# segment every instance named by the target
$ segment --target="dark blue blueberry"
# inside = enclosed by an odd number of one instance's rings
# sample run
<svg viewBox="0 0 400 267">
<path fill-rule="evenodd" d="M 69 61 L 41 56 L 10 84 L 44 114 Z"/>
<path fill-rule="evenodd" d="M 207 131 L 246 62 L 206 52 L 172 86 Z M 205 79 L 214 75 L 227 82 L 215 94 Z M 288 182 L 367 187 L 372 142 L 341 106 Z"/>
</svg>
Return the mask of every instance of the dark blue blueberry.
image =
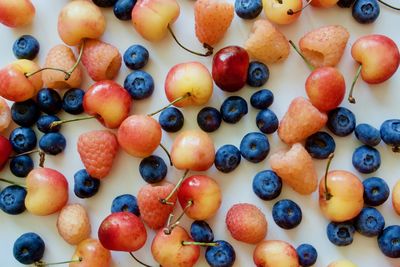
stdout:
<svg viewBox="0 0 400 267">
<path fill-rule="evenodd" d="M 254 192 L 260 199 L 265 200 L 272 200 L 276 198 L 280 195 L 282 188 L 282 181 L 280 177 L 274 172 L 270 170 L 265 170 L 256 174 L 254 178 L 253 177 L 252 187 Z"/>
<path fill-rule="evenodd" d="M 272 211 L 272 215 L 275 222 L 278 226 L 284 229 L 292 229 L 296 227 L 301 223 L 302 219 L 302 213 L 301 209 L 294 201 L 287 199 L 283 199 L 274 204 Z"/>
<path fill-rule="evenodd" d="M 392 258 L 400 258 L 400 226 L 398 225 L 393 225 L 385 228 L 382 232 L 378 237 L 378 244 L 380 249 L 385 256 Z"/>
<path fill-rule="evenodd" d="M 274 112 L 268 109 L 264 109 L 266 110 L 261 110 L 257 115 L 256 120 L 256 124 L 260 131 L 266 134 L 271 134 L 275 132 L 278 128 L 279 124 L 279 121 L 277 117 Z"/>
<path fill-rule="evenodd" d="M 400 152 L 400 119 L 392 119 L 384 121 L 380 128 L 380 134 L 383 141 L 388 145 L 392 146 L 394 148 L 392 148 L 394 152 Z"/>
<path fill-rule="evenodd" d="M 38 235 L 34 233 L 25 233 L 18 238 L 14 243 L 13 248 L 13 254 L 15 259 L 22 264 L 29 265 L 39 261 L 42 259 L 45 249 L 45 244 L 42 238 Z"/>
<path fill-rule="evenodd" d="M 299 264 L 303 267 L 308 267 L 314 265 L 317 259 L 318 255 L 317 251 L 312 245 L 308 244 L 301 244 L 296 250 L 299 260 Z"/>
<path fill-rule="evenodd" d="M 318 132 L 308 137 L 305 142 L 305 148 L 313 158 L 320 159 L 325 159 L 329 157 L 329 155 L 335 151 L 336 145 L 334 139 L 328 133 L 324 132 Z"/>
<path fill-rule="evenodd" d="M 382 231 L 384 229 L 385 223 L 384 217 L 382 215 L 378 210 L 372 207 L 364 207 L 356 218 L 354 223 L 355 225 L 356 230 L 361 234 L 368 237 L 378 236 Z"/>
<path fill-rule="evenodd" d="M 37 127 L 39 130 L 40 131 L 44 133 L 57 132 L 61 129 L 61 125 L 58 125 L 54 127 L 51 127 L 51 124 L 56 121 L 60 121 L 59 117 L 58 117 L 54 115 L 43 115 L 41 116 L 40 116 L 37 122 Z"/>
<path fill-rule="evenodd" d="M 46 154 L 55 155 L 59 154 L 59 153 L 63 152 L 66 146 L 66 140 L 64 136 L 60 133 L 56 132 L 58 133 L 48 133 L 42 136 L 39 141 L 39 145 L 40 149 L 44 151 Z"/>
<path fill-rule="evenodd" d="M 176 132 L 180 130 L 183 127 L 184 123 L 184 117 L 182 112 L 178 109 L 174 107 L 170 107 L 162 111 L 159 117 L 159 122 L 161 127 L 164 131 L 171 132 Z"/>
<path fill-rule="evenodd" d="M 350 8 L 356 0 L 339 0 L 337 3 L 338 6 L 342 8 Z"/>
<path fill-rule="evenodd" d="M 352 222 L 350 221 L 345 221 L 347 222 L 342 222 L 338 223 L 334 222 L 330 222 L 327 227 L 327 235 L 330 242 L 337 246 L 345 246 L 350 245 L 353 241 L 353 236 L 355 232 L 355 228 Z"/>
<path fill-rule="evenodd" d="M 355 135 L 357 139 L 365 145 L 374 146 L 378 145 L 381 141 L 380 131 L 374 127 L 368 124 L 360 124 L 356 126 L 355 131 Z"/>
<path fill-rule="evenodd" d="M 190 233 L 190 234 L 194 241 L 199 242 L 213 242 L 214 238 L 213 232 L 207 222 L 203 221 L 196 220 L 191 224 Z"/>
<path fill-rule="evenodd" d="M 197 122 L 199 126 L 203 131 L 208 132 L 213 132 L 217 130 L 220 126 L 222 121 L 222 117 L 220 112 L 216 109 L 212 107 L 206 107 L 202 109 L 198 112 L 197 118 Z"/>
<path fill-rule="evenodd" d="M 252 61 L 254 62 L 250 62 L 247 75 L 247 84 L 252 87 L 258 87 L 262 86 L 268 81 L 270 73 L 268 67 L 264 64 L 258 61 Z M 258 2 L 253 0 L 252 2 Z"/>
<path fill-rule="evenodd" d="M 232 96 L 225 99 L 225 100 L 222 104 L 220 110 L 221 116 L 222 114 L 222 118 L 225 122 L 233 124 L 236 123 L 244 116 L 248 113 L 248 108 L 246 100 L 239 96 Z"/>
<path fill-rule="evenodd" d="M 111 7 L 115 5 L 113 4 L 115 4 L 117 0 L 92 0 L 94 4 L 100 7 Z"/>
<path fill-rule="evenodd" d="M 118 19 L 123 20 L 131 20 L 132 17 L 131 16 L 132 11 L 136 3 L 136 0 L 118 0 L 115 4 L 113 10 L 114 14 Z"/>
<path fill-rule="evenodd" d="M 140 213 L 139 208 L 137 203 L 137 199 L 135 196 L 128 194 L 122 194 L 124 195 L 117 196 L 112 202 L 111 211 L 112 213 L 123 212 L 130 212 L 136 215 L 136 216 L 140 216 Z"/>
<path fill-rule="evenodd" d="M 138 70 L 144 67 L 147 63 L 149 58 L 149 54 L 148 50 L 144 47 L 140 45 L 131 45 L 125 52 L 123 56 L 123 59 L 126 66 L 130 69 L 134 70 Z"/>
<path fill-rule="evenodd" d="M 13 47 L 13 52 L 16 58 L 20 59 L 24 59 L 33 60 L 37 55 L 39 53 L 40 47 L 39 43 L 36 38 L 30 35 L 23 35 L 20 37 L 14 42 Z"/>
<path fill-rule="evenodd" d="M 328 114 L 328 119 L 327 126 L 332 133 L 336 135 L 341 137 L 346 136 L 350 134 L 354 131 L 356 124 L 356 120 L 354 114 L 348 109 L 343 107 L 339 107 L 333 110 L 331 110 Z"/>
<path fill-rule="evenodd" d="M 154 81 L 151 75 L 146 72 L 139 70 L 129 74 L 126 78 L 124 82 L 124 87 L 129 93 L 133 99 L 137 100 L 141 100 L 147 98 L 151 96 L 154 90 Z"/>
<path fill-rule="evenodd" d="M 37 141 L 36 135 L 34 131 L 30 128 L 23 127 L 20 127 L 16 128 L 10 133 L 9 140 L 12 146 L 13 150 L 17 153 L 22 153 L 27 152 L 34 149 L 36 147 Z"/>
<path fill-rule="evenodd" d="M 66 112 L 75 115 L 80 114 L 84 111 L 83 104 L 83 98 L 85 93 L 82 89 L 76 88 L 70 88 L 64 95 L 62 101 L 62 109 Z"/>
<path fill-rule="evenodd" d="M 381 159 L 379 151 L 374 148 L 369 146 L 364 145 L 359 147 L 353 152 L 352 161 L 353 166 L 359 171 L 359 172 L 368 174 L 374 172 L 379 169 L 379 168 L 381 164 Z"/>
<path fill-rule="evenodd" d="M 239 165 L 241 161 L 241 155 L 240 151 L 237 147 L 233 145 L 227 144 L 228 145 L 224 145 L 217 150 L 214 163 L 216 168 L 220 171 L 224 173 L 228 173 L 231 172 L 236 169 Z"/>
<path fill-rule="evenodd" d="M 236 0 L 235 3 L 235 11 L 238 16 L 243 19 L 253 19 L 257 17 L 261 12 L 263 7 L 262 2 L 261 0 Z"/>
<path fill-rule="evenodd" d="M 0 193 L 0 209 L 4 212 L 11 215 L 15 215 L 20 214 L 25 211 L 26 207 L 25 206 L 25 198 L 27 193 L 26 189 L 20 186 L 14 185 L 10 185 L 12 186 L 5 187 Z"/>
<path fill-rule="evenodd" d="M 364 24 L 373 23 L 378 17 L 380 13 L 380 9 L 377 0 L 357 0 L 354 4 L 352 10 L 352 15 L 355 20 L 360 23 Z"/>
<path fill-rule="evenodd" d="M 77 171 L 74 175 L 74 192 L 77 197 L 82 198 L 89 198 L 93 196 L 98 192 L 100 185 L 100 180 L 92 177 L 89 175 L 85 169 L 84 169 Z"/>
<path fill-rule="evenodd" d="M 255 132 L 253 132 L 245 135 L 241 141 L 240 146 L 240 151 L 243 157 L 247 160 L 253 163 L 257 163 L 260 162 L 266 158 L 270 150 L 270 147 L 269 142 L 267 138 L 264 134 Z"/>
<path fill-rule="evenodd" d="M 40 90 L 39 91 L 36 97 L 37 101 L 37 103 L 41 111 L 48 114 L 57 114 L 62 108 L 62 100 L 59 94 L 56 90 L 49 88 L 44 88 Z"/>
<path fill-rule="evenodd" d="M 22 156 L 17 156 L 11 159 L 10 164 L 10 169 L 13 174 L 18 177 L 26 177 L 29 173 L 34 167 L 34 165 L 33 161 L 29 155 L 20 155 Z"/>
<path fill-rule="evenodd" d="M 371 206 L 378 206 L 382 204 L 388 199 L 390 192 L 390 190 L 386 182 L 382 178 L 376 177 L 372 177 L 365 179 L 363 182 L 364 193 L 363 195 L 364 199 L 364 203 Z"/>
<path fill-rule="evenodd" d="M 35 124 L 38 119 L 40 115 L 40 110 L 37 104 L 31 99 L 21 102 L 16 102 L 12 104 L 11 108 L 11 112 L 12 120 L 17 124 L 24 127 L 30 127 Z"/>
<path fill-rule="evenodd" d="M 262 89 L 254 93 L 251 97 L 250 102 L 253 107 L 257 109 L 261 109 L 261 110 L 269 108 L 272 104 L 274 100 L 274 96 L 272 92 L 270 90 L 266 89 Z"/>
<path fill-rule="evenodd" d="M 167 173 L 167 167 L 163 159 L 160 157 L 153 155 L 150 156 L 145 158 L 140 162 L 139 169 L 140 174 L 144 180 L 148 183 L 157 183 L 161 181 L 166 177 Z"/>
<path fill-rule="evenodd" d="M 205 257 L 208 264 L 212 267 L 229 267 L 233 266 L 236 259 L 236 254 L 234 249 L 231 244 L 230 245 L 227 241 L 219 240 L 214 242 L 218 243 L 218 246 L 208 246 L 206 250 Z"/>
</svg>

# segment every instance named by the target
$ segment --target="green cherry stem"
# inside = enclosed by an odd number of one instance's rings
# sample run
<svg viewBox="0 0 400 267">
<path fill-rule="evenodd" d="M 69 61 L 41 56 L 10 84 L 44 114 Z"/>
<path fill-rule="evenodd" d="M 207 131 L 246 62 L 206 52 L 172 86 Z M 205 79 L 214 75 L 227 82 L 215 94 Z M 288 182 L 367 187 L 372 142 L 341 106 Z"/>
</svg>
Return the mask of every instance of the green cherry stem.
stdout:
<svg viewBox="0 0 400 267">
<path fill-rule="evenodd" d="M 35 261 L 34 265 L 39 267 L 44 266 L 49 266 L 65 264 L 70 263 L 82 262 L 84 258 L 80 257 L 78 259 L 74 260 L 65 261 L 53 263 L 46 263 L 42 261 L 36 262 Z"/>
<path fill-rule="evenodd" d="M 349 93 L 348 100 L 350 103 L 355 104 L 356 102 L 354 97 L 353 96 L 353 91 L 355 87 L 356 82 L 358 79 L 360 75 L 362 68 L 362 64 L 360 64 L 357 70 L 356 76 L 354 78 L 352 82 L 351 88 Z"/>
<path fill-rule="evenodd" d="M 15 185 L 25 188 L 27 188 L 26 185 L 12 181 L 7 179 L 1 178 L 0 177 L 0 181 L 13 185 Z"/>
<path fill-rule="evenodd" d="M 148 267 L 153 267 L 150 265 L 146 264 L 138 259 L 139 258 L 136 258 L 132 252 L 128 252 L 134 260 L 143 266 Z"/>
<path fill-rule="evenodd" d="M 33 154 L 35 153 L 39 153 L 39 157 L 40 157 L 39 161 L 39 165 L 40 167 L 44 167 L 45 157 L 45 152 L 40 149 L 36 149 L 22 153 L 14 155 L 9 157 L 9 159 L 12 159 L 20 156 Z"/>
<path fill-rule="evenodd" d="M 191 96 L 191 93 L 189 92 L 177 98 L 171 102 L 169 104 L 158 110 L 147 115 L 149 116 L 153 116 L 161 112 L 169 107 L 182 100 L 186 99 L 186 98 Z"/>
<path fill-rule="evenodd" d="M 388 7 L 395 10 L 400 10 L 400 8 L 399 7 L 395 7 L 381 0 L 378 0 L 379 2 Z"/>
<path fill-rule="evenodd" d="M 51 129 L 59 125 L 66 123 L 77 121 L 87 120 L 92 119 L 97 117 L 95 116 L 84 116 L 86 117 L 81 117 L 75 118 L 64 120 L 59 121 L 55 121 L 50 124 L 50 127 Z"/>
<path fill-rule="evenodd" d="M 329 168 L 330 168 L 330 165 L 334 156 L 334 155 L 332 152 L 328 157 L 328 161 L 326 166 L 324 179 L 325 187 L 324 195 L 326 200 L 330 200 L 332 197 L 333 196 L 329 191 L 327 180 Z"/>
<path fill-rule="evenodd" d="M 159 145 L 164 151 L 167 155 L 169 159 L 170 165 L 170 166 L 174 166 L 173 165 L 172 161 L 171 156 L 167 148 L 161 143 Z"/>
<path fill-rule="evenodd" d="M 9 159 L 12 159 L 20 156 L 33 154 L 36 153 L 37 153 L 41 150 L 37 149 L 36 149 L 22 153 L 14 155 L 9 157 Z"/>
<path fill-rule="evenodd" d="M 301 57 L 305 62 L 312 72 L 315 68 L 309 61 L 308 61 L 297 47 L 292 40 L 289 40 L 289 42 L 294 49 Z"/>
<path fill-rule="evenodd" d="M 189 171 L 190 170 L 186 170 L 184 174 L 180 179 L 176 185 L 175 185 L 174 189 L 170 192 L 166 198 L 160 199 L 160 202 L 163 204 L 170 205 L 174 205 L 174 203 L 173 202 L 169 202 L 169 200 L 177 190 L 178 190 Z"/>
<path fill-rule="evenodd" d="M 177 226 L 179 225 L 180 221 L 185 214 L 185 213 L 189 207 L 190 208 L 193 204 L 193 201 L 191 200 L 190 199 L 187 203 L 187 204 L 185 207 L 182 211 L 182 212 L 175 221 L 175 222 L 171 224 L 172 219 L 173 215 L 169 217 L 167 226 L 164 230 L 164 233 L 167 235 L 171 234 L 172 230 Z"/>
<path fill-rule="evenodd" d="M 312 1 L 313 0 L 308 0 L 310 1 L 307 1 L 306 5 L 304 5 L 301 9 L 294 11 L 292 9 L 288 9 L 287 12 L 288 15 L 292 15 L 296 14 L 300 12 L 309 6 Z M 282 4 L 282 0 L 278 0 L 279 3 Z"/>
<path fill-rule="evenodd" d="M 186 241 L 182 241 L 182 245 L 189 245 L 206 246 L 214 246 L 212 247 L 218 246 L 218 243 L 214 242 L 200 242 Z"/>
<path fill-rule="evenodd" d="M 206 57 L 211 56 L 213 53 L 213 47 L 205 43 L 203 45 L 204 48 L 208 50 L 207 51 L 206 53 L 201 53 L 193 51 L 187 48 L 183 45 L 180 42 L 175 35 L 170 25 L 168 25 L 168 29 L 176 43 L 182 48 L 187 51 L 191 53 L 199 56 Z"/>
</svg>

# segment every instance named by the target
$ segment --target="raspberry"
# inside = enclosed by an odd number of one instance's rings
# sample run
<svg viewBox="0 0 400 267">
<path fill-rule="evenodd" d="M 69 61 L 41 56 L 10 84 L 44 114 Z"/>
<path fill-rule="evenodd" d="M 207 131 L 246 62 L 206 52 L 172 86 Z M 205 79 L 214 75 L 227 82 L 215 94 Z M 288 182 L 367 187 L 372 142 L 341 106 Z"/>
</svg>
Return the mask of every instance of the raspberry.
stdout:
<svg viewBox="0 0 400 267">
<path fill-rule="evenodd" d="M 90 236 L 91 228 L 89 217 L 84 207 L 79 204 L 71 204 L 66 206 L 61 210 L 57 220 L 57 228 L 59 233 L 63 239 L 67 242 L 72 245 L 76 245 Z"/>
<path fill-rule="evenodd" d="M 122 61 L 122 57 L 117 48 L 107 43 L 98 40 L 92 39 L 86 39 L 84 49 L 82 57 L 82 63 L 86 68 L 90 77 L 95 81 L 108 80 L 114 79 L 117 75 L 120 69 Z"/>
<path fill-rule="evenodd" d="M 205 43 L 209 45 L 213 45 L 219 42 L 223 37 L 225 33 L 229 27 L 232 21 L 234 14 L 234 6 L 231 4 L 224 1 L 212 0 L 198 0 L 195 4 L 194 10 L 195 14 L 195 29 L 196 35 L 198 39 L 201 43 Z"/>
<path fill-rule="evenodd" d="M 110 171 L 112 167 L 113 161 L 119 148 L 116 136 L 112 133 L 106 130 L 95 130 L 83 134 L 79 136 L 77 147 L 82 161 L 87 171 L 92 177 L 96 178 L 101 179 L 107 176 Z"/>
<path fill-rule="evenodd" d="M 1 97 L 0 98 L 0 132 L 1 132 L 6 129 L 7 129 L 11 122 L 11 111 L 9 106 L 5 100 Z"/>
</svg>

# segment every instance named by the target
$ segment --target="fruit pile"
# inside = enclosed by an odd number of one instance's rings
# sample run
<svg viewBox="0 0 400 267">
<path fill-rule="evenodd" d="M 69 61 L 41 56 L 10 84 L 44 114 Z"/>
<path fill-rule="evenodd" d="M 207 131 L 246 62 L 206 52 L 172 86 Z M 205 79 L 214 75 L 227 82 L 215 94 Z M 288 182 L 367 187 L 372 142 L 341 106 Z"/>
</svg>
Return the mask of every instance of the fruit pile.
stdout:
<svg viewBox="0 0 400 267">
<path fill-rule="evenodd" d="M 45 253 L 48 237 L 31 231 L 31 226 L 24 224 L 24 234 L 15 237 L 12 250 L 15 260 L 22 264 L 40 266 L 67 264 L 71 267 L 109 267 L 116 252 L 128 252 L 133 259 L 132 266 L 151 266 L 137 255 L 150 242 L 148 254 L 162 267 L 195 266 L 203 255 L 208 265 L 214 267 L 238 266 L 239 242 L 251 245 L 253 265 L 267 267 L 317 266 L 319 244 L 311 244 L 306 240 L 296 247 L 289 240 L 268 239 L 269 215 L 277 226 L 285 231 L 299 227 L 306 216 L 307 207 L 293 199 L 304 199 L 313 194 L 318 195 L 320 212 L 326 219 L 326 237 L 334 246 L 352 245 L 354 233 L 375 238 L 379 250 L 388 258 L 400 258 L 400 224 L 387 224 L 379 208 L 390 196 L 389 180 L 374 176 L 363 177 L 378 172 L 383 162 L 379 147 L 386 148 L 385 157 L 398 157 L 400 150 L 400 113 L 393 111 L 394 118 L 382 119 L 379 129 L 368 123 L 358 123 L 351 107 L 356 101 L 353 95 L 359 75 L 366 84 L 382 84 L 396 73 L 400 63 L 399 47 L 390 36 L 372 32 L 355 38 L 351 46 L 351 55 L 357 67 L 353 82 L 348 87 L 338 66 L 348 45 L 351 30 L 339 25 L 327 25 L 309 30 L 296 44 L 287 38 L 279 25 L 301 22 L 303 10 L 310 4 L 319 12 L 326 12 L 328 7 L 352 8 L 353 19 L 362 24 L 374 23 L 381 13 L 380 7 L 397 9 L 386 2 L 373 0 L 310 0 L 305 4 L 300 0 L 283 1 L 265 0 L 198 0 L 190 5 L 194 15 L 194 34 L 204 49 L 200 51 L 187 46 L 200 46 L 181 37 L 173 30 L 181 11 L 177 0 L 77 0 L 66 3 L 58 14 L 57 32 L 62 42 L 48 50 L 42 65 L 35 58 L 43 51 L 38 40 L 25 27 L 33 22 L 37 10 L 30 0 L 0 0 L 0 23 L 8 27 L 26 30 L 14 43 L 11 50 L 17 60 L 0 67 L 0 209 L 7 215 L 29 214 L 37 216 L 55 215 L 54 224 L 60 237 L 76 249 L 70 261 L 47 262 Z M 261 88 L 269 82 L 272 66 L 288 60 L 291 50 L 298 54 L 311 71 L 305 81 L 305 92 L 291 98 L 285 112 L 280 119 L 273 90 Z M 144 70 L 151 60 L 151 48 L 168 40 L 167 34 L 192 60 L 171 66 L 163 79 L 167 105 L 146 114 L 138 112 L 135 106 L 149 103 L 157 92 L 159 74 Z M 243 160 L 253 178 L 248 187 L 255 201 L 238 201 L 226 209 L 223 222 L 214 220 L 222 211 L 227 194 L 239 194 L 221 186 L 220 178 L 232 178 Z M 122 53 L 116 40 L 109 43 L 102 41 L 108 19 L 130 21 L 139 38 Z M 225 142 L 216 149 L 218 130 L 222 127 L 239 125 L 255 112 L 255 131 L 247 129 L 238 146 Z M 330 169 L 340 137 L 351 136 L 360 145 L 355 148 L 351 160 L 354 170 Z M 234 19 L 251 21 L 252 28 L 242 46 L 230 45 L 214 50 L 226 37 Z M 102 197 L 103 186 L 111 187 L 116 168 L 123 168 L 130 181 L 136 172 L 144 181 L 133 181 L 137 190 L 114 188 L 114 199 L 108 203 Z M 109 207 L 98 223 L 94 221 L 91 199 Z M 393 213 L 400 215 L 400 180 L 392 188 Z M 56 161 L 67 152 L 80 159 L 84 169 L 65 162 L 66 166 Z M 330 258 L 330 267 L 356 266 L 350 253 L 347 260 Z M 225 229 L 229 239 L 220 239 L 221 231 L 213 231 L 210 222 Z M 78 137 L 67 136 L 69 127 L 82 127 Z M 116 80 L 123 69 L 129 70 L 122 85 Z M 246 87 L 252 88 L 249 106 L 243 93 Z M 61 169 L 74 169 L 74 177 L 65 177 Z M 318 173 L 320 161 L 325 159 L 326 173 Z M 122 154 L 129 158 L 129 166 L 120 164 Z M 270 215 L 260 201 L 272 203 Z M 193 107 L 199 108 L 196 119 L 190 116 Z M 112 9 L 115 17 L 104 16 L 108 8 Z M 343 103 L 347 88 L 349 92 L 347 108 Z M 184 127 L 193 119 L 198 127 Z M 90 86 L 84 89 L 85 79 L 90 79 Z M 172 139 L 171 149 L 166 145 L 168 138 Z M 163 157 L 156 155 L 156 150 L 164 151 Z M 237 133 L 224 131 L 235 138 Z M 281 194 L 284 189 L 292 194 Z"/>
</svg>

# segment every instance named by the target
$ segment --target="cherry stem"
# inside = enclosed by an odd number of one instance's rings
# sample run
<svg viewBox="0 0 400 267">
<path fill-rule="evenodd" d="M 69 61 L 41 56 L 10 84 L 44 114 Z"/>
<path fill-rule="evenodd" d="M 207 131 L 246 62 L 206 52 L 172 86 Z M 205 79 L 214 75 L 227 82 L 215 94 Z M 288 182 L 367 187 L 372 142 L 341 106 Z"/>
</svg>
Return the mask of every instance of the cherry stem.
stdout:
<svg viewBox="0 0 400 267">
<path fill-rule="evenodd" d="M 22 153 L 8 157 L 10 158 L 8 159 L 12 159 L 20 156 L 27 155 L 35 153 L 39 153 L 39 158 L 40 156 L 39 162 L 39 166 L 42 167 L 44 166 L 45 158 L 45 152 L 40 149 L 37 149 L 33 150 Z"/>
<path fill-rule="evenodd" d="M 395 7 L 381 0 L 378 0 L 379 2 L 388 7 L 395 10 L 400 10 L 400 8 L 399 7 Z"/>
<path fill-rule="evenodd" d="M 292 40 L 289 40 L 289 42 L 297 53 L 298 53 L 305 62 L 312 72 L 315 68 L 305 57 L 297 47 Z"/>
<path fill-rule="evenodd" d="M 70 263 L 82 262 L 84 258 L 80 257 L 76 260 L 72 260 L 60 262 L 52 263 L 46 263 L 41 261 L 37 262 L 34 263 L 35 266 L 46 266 L 59 265 L 63 264 Z"/>
<path fill-rule="evenodd" d="M 170 205 L 174 205 L 174 203 L 173 202 L 169 202 L 169 200 L 177 190 L 178 190 L 182 183 L 189 171 L 190 170 L 186 170 L 184 174 L 180 179 L 173 189 L 166 198 L 160 199 L 160 202 L 163 204 Z"/>
<path fill-rule="evenodd" d="M 79 64 L 81 60 L 84 48 L 85 42 L 83 41 L 81 46 L 80 48 L 80 52 L 78 58 L 72 67 L 67 71 L 62 69 L 50 67 L 43 68 L 29 73 L 25 73 L 25 77 L 29 78 L 30 77 L 36 74 L 45 70 L 53 70 L 63 72 L 65 75 L 64 79 L 67 80 L 71 77 L 72 74 L 75 70 Z"/>
<path fill-rule="evenodd" d="M 191 200 L 190 199 L 187 203 L 187 204 L 183 210 L 182 211 L 182 212 L 178 217 L 174 223 L 170 224 L 172 219 L 171 216 L 170 217 L 168 220 L 168 222 L 167 226 L 164 230 L 164 233 L 167 235 L 171 234 L 172 230 L 177 226 L 179 225 L 180 221 L 185 214 L 188 208 L 189 208 L 193 205 L 193 201 Z M 169 219 L 171 218 L 171 220 Z M 173 218 L 173 215 L 172 216 Z"/>
<path fill-rule="evenodd" d="M 88 120 L 91 119 L 96 118 L 96 116 L 85 116 L 87 117 L 82 117 L 70 119 L 58 121 L 55 121 L 50 124 L 50 129 L 54 129 L 53 128 L 58 126 L 62 124 L 76 121 Z"/>
<path fill-rule="evenodd" d="M 27 188 L 26 185 L 15 182 L 7 179 L 1 178 L 0 177 L 0 181 L 14 185 L 21 186 L 19 187 Z"/>
<path fill-rule="evenodd" d="M 9 157 L 9 159 L 12 159 L 20 156 L 34 154 L 32 153 L 37 153 L 41 150 L 37 149 L 36 149 L 22 153 L 14 155 Z"/>
<path fill-rule="evenodd" d="M 327 181 L 328 172 L 330 167 L 330 165 L 334 156 L 334 154 L 332 153 L 328 156 L 328 160 L 325 172 L 324 180 L 325 184 L 325 189 L 324 193 L 326 201 L 331 199 L 333 195 L 329 192 Z"/>
<path fill-rule="evenodd" d="M 219 245 L 218 243 L 214 242 L 198 242 L 186 241 L 182 241 L 182 245 L 186 246 L 188 245 L 205 246 L 212 246 L 214 247 Z"/>
<path fill-rule="evenodd" d="M 169 104 L 158 110 L 147 115 L 149 116 L 153 116 L 161 112 L 169 107 L 182 100 L 186 99 L 186 98 L 191 96 L 191 94 L 192 93 L 188 92 L 187 93 L 177 98 L 171 102 Z"/>
<path fill-rule="evenodd" d="M 135 261 L 142 265 L 146 267 L 153 267 L 150 265 L 148 265 L 141 261 L 137 258 L 136 258 L 132 252 L 128 252 Z"/>
<path fill-rule="evenodd" d="M 161 143 L 159 145 L 164 151 L 167 155 L 169 159 L 170 165 L 170 166 L 174 166 L 173 165 L 170 153 L 169 152 L 165 146 Z"/>
<path fill-rule="evenodd" d="M 350 103 L 355 104 L 356 102 L 354 97 L 353 96 L 353 91 L 355 87 L 356 82 L 358 79 L 360 75 L 362 69 L 362 65 L 360 64 L 357 70 L 356 76 L 354 78 L 352 82 L 351 88 L 349 93 L 348 100 Z"/>
<path fill-rule="evenodd" d="M 43 168 L 44 167 L 45 159 L 45 155 L 44 151 L 40 150 L 39 151 L 39 158 L 40 156 L 39 162 L 39 166 Z"/>
<path fill-rule="evenodd" d="M 292 9 L 288 9 L 287 12 L 288 15 L 293 15 L 298 13 L 302 11 L 309 6 L 312 1 L 313 0 L 308 0 L 310 1 L 307 1 L 306 5 L 304 5 L 301 9 L 294 11 Z"/>
<path fill-rule="evenodd" d="M 203 45 L 204 48 L 207 49 L 207 52 L 203 54 L 203 53 L 196 52 L 187 48 L 181 44 L 175 35 L 173 31 L 170 26 L 171 25 L 168 25 L 168 29 L 176 43 L 182 48 L 187 51 L 191 53 L 199 56 L 206 57 L 211 56 L 213 53 L 213 47 L 205 43 Z"/>
</svg>

